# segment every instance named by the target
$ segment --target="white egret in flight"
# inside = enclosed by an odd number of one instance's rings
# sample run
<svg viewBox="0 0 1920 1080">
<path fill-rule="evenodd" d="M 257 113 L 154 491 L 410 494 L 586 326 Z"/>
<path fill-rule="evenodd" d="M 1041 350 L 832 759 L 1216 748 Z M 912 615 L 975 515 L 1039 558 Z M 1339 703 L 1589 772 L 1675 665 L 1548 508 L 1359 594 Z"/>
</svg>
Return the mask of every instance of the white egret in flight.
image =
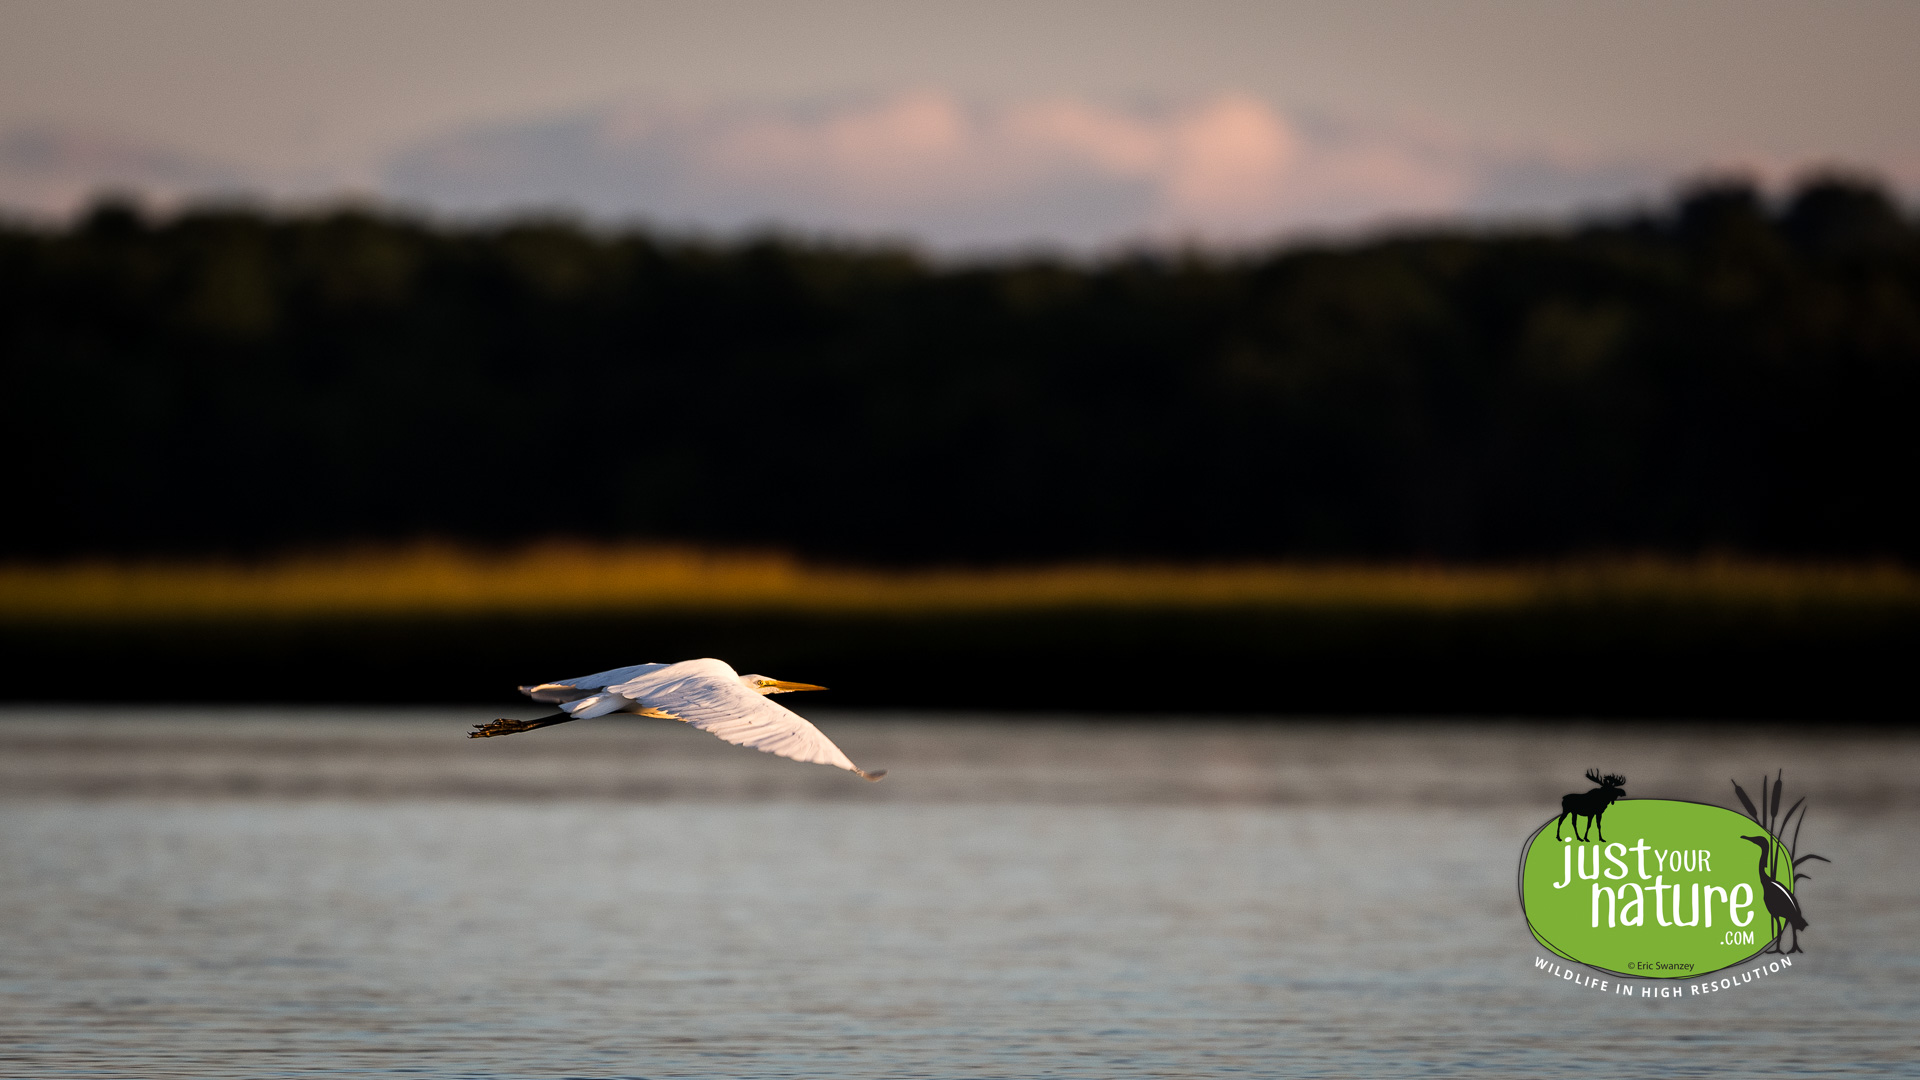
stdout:
<svg viewBox="0 0 1920 1080">
<path fill-rule="evenodd" d="M 559 704 L 562 713 L 531 720 L 502 719 L 475 727 L 468 738 L 500 736 L 577 720 L 622 713 L 683 721 L 729 742 L 802 762 L 834 765 L 872 781 L 882 778 L 886 770 L 863 771 L 808 720 L 768 699 L 766 695 L 805 690 L 821 690 L 825 687 L 740 674 L 723 661 L 707 658 L 668 664 L 649 663 L 614 669 L 575 679 L 518 688 L 535 701 Z"/>
</svg>

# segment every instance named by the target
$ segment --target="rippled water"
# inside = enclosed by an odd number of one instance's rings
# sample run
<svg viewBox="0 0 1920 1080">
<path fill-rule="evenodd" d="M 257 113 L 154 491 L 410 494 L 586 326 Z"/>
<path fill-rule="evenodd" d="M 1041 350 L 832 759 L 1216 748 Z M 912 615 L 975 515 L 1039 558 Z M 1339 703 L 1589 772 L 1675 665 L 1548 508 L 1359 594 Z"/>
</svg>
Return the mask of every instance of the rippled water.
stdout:
<svg viewBox="0 0 1920 1080">
<path fill-rule="evenodd" d="M 13 708 L 0 721 L 0 1072 L 27 1077 L 251 1077 L 358 1075 L 448 1077 L 970 1077 L 1549 1075 L 1603 1076 L 1920 1075 L 1920 866 L 1912 856 L 1920 818 L 1920 739 L 1884 733 L 1597 726 L 1115 723 L 818 716 L 857 762 L 894 771 L 881 785 L 740 750 L 672 724 L 607 721 L 476 743 L 457 737 L 472 716 L 424 713 L 89 713 Z M 1812 925 L 1793 971 L 1705 999 L 1648 1001 L 1602 996 L 1541 975 L 1512 891 L 1519 845 L 1593 764 L 1627 773 L 1633 795 L 1726 800 L 1726 777 L 1785 766 L 1790 797 L 1810 794 L 1814 809 L 1801 845 L 1833 858 L 1802 894 Z"/>
</svg>

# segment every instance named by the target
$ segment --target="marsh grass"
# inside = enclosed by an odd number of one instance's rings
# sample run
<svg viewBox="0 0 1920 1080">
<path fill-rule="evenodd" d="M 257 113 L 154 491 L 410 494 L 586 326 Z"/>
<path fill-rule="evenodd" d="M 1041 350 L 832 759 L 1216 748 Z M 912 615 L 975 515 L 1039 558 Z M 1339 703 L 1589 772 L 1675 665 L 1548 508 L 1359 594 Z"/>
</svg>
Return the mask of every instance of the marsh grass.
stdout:
<svg viewBox="0 0 1920 1080">
<path fill-rule="evenodd" d="M 998 569 L 887 570 L 816 565 L 778 554 L 651 546 L 598 546 L 553 542 L 503 553 L 437 543 L 295 555 L 260 562 L 168 561 L 0 565 L 0 621 L 15 623 L 101 623 L 570 614 L 711 613 L 877 616 L 961 616 L 1063 610 L 1274 610 L 1490 614 L 1548 608 L 1616 606 L 1743 609 L 1786 614 L 1805 608 L 1920 609 L 1920 574 L 1890 564 L 1802 565 L 1722 557 L 1697 560 L 1603 559 L 1547 565 L 1491 567 L 1287 563 L 1191 566 L 1103 563 Z"/>
</svg>

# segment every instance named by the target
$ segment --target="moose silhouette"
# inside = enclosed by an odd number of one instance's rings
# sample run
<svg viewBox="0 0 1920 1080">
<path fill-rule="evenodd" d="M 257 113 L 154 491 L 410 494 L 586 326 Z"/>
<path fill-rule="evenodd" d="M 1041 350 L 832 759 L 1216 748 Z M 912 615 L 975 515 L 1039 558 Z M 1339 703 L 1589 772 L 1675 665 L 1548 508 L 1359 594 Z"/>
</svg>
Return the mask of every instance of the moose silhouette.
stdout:
<svg viewBox="0 0 1920 1080">
<path fill-rule="evenodd" d="M 1600 786 L 1585 793 L 1571 793 L 1564 796 L 1562 801 L 1563 813 L 1555 820 L 1556 840 L 1560 839 L 1560 824 L 1571 816 L 1577 839 L 1584 843 L 1590 838 L 1579 833 L 1580 818 L 1587 818 L 1590 835 L 1598 830 L 1600 842 L 1605 844 L 1602 818 L 1607 808 L 1614 802 L 1624 796 L 1623 786 L 1626 781 L 1624 776 L 1612 774 L 1602 776 L 1597 769 L 1589 769 L 1585 774 L 1586 778 Z"/>
</svg>

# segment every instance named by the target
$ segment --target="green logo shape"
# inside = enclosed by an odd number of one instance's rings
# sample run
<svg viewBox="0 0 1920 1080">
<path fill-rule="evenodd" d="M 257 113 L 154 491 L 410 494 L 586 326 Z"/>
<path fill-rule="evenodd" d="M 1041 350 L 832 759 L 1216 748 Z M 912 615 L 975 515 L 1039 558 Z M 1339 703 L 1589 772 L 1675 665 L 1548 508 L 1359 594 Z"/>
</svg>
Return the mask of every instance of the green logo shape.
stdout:
<svg viewBox="0 0 1920 1080">
<path fill-rule="evenodd" d="M 1780 929 L 1764 903 L 1767 877 L 1791 891 L 1793 873 L 1787 848 L 1753 820 L 1729 809 L 1699 803 L 1651 799 L 1621 799 L 1606 810 L 1603 821 L 1607 844 L 1593 831 L 1583 843 L 1564 822 L 1558 839 L 1551 819 L 1530 837 L 1522 853 L 1519 878 L 1521 905 L 1535 939 L 1557 956 L 1609 973 L 1640 978 L 1692 978 L 1751 960 L 1772 943 Z"/>
</svg>

